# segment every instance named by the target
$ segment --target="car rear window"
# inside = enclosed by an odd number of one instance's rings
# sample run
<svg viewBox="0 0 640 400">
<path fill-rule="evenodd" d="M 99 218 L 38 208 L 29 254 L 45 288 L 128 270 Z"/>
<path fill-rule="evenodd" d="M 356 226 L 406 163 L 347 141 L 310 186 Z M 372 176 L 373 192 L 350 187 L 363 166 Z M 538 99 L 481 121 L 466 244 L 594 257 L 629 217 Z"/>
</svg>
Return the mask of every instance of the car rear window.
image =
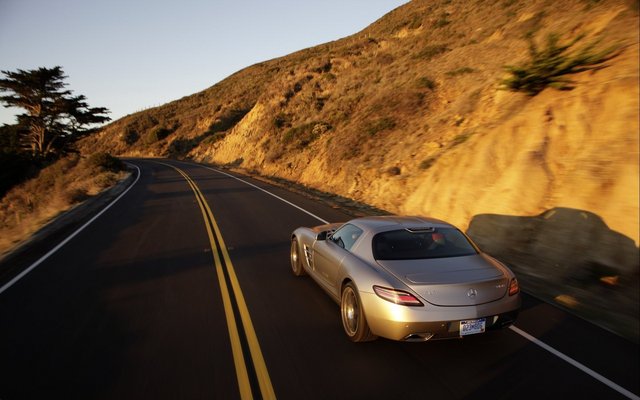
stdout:
<svg viewBox="0 0 640 400">
<path fill-rule="evenodd" d="M 427 230 L 413 231 L 403 229 L 379 233 L 374 236 L 372 244 L 373 248 L 374 258 L 378 260 L 399 260 L 456 257 L 477 254 L 477 250 L 461 232 L 454 228 L 431 228 Z"/>
</svg>

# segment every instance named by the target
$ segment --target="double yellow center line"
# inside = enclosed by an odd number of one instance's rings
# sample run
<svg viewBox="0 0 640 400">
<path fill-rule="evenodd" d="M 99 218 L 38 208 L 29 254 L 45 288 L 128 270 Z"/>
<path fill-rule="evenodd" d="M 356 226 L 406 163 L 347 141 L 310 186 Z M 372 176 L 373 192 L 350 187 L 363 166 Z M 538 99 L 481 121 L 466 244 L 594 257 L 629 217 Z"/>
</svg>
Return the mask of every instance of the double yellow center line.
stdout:
<svg viewBox="0 0 640 400">
<path fill-rule="evenodd" d="M 184 171 L 170 164 L 160 163 L 172 168 L 182 175 L 188 183 L 193 191 L 200 207 L 206 227 L 214 259 L 215 266 L 223 300 L 224 310 L 230 338 L 234 362 L 241 399 L 252 399 L 256 396 L 265 399 L 272 399 L 276 398 L 256 334 L 232 263 L 218 225 L 209 206 L 197 185 Z M 252 389 L 252 381 L 258 380 L 259 393 L 254 393 L 256 388 Z M 233 289 L 230 293 L 227 281 Z M 251 357 L 247 357 L 247 347 Z"/>
</svg>

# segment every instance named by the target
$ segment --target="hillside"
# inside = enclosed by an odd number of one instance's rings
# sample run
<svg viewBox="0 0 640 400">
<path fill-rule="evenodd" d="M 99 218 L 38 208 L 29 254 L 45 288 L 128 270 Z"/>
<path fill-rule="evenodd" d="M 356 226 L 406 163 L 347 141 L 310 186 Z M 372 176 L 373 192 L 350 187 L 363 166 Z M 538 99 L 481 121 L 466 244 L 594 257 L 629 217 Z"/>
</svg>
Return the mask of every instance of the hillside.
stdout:
<svg viewBox="0 0 640 400">
<path fill-rule="evenodd" d="M 638 340 L 638 154 L 638 1 L 522 1 L 472 2 L 464 0 L 413 1 L 388 14 L 362 31 L 349 37 L 246 68 L 206 90 L 162 106 L 122 118 L 82 143 L 84 149 L 107 151 L 124 156 L 168 156 L 237 167 L 264 176 L 272 176 L 363 202 L 395 213 L 428 215 L 451 221 L 469 233 L 486 250 L 512 264 L 527 285 L 564 306 L 590 315 L 606 326 L 612 323 L 604 311 L 622 301 L 623 326 L 611 327 Z M 573 90 L 546 89 L 535 96 L 500 89 L 506 65 L 522 65 L 529 60 L 530 39 L 542 50 L 550 35 L 557 35 L 561 44 L 579 39 L 569 50 L 595 53 L 614 48 L 615 56 L 598 68 L 570 75 Z M 594 309 L 588 298 L 595 290 L 608 299 Z"/>
</svg>

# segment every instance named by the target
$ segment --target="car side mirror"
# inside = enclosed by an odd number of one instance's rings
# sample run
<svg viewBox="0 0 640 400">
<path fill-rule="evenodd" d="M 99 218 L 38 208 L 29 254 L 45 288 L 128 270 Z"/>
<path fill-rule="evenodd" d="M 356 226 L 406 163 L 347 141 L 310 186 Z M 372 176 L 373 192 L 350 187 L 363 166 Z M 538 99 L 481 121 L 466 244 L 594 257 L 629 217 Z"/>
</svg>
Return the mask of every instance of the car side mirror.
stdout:
<svg viewBox="0 0 640 400">
<path fill-rule="evenodd" d="M 316 237 L 316 240 L 321 241 L 327 240 L 331 231 L 323 231 L 319 233 L 318 233 Z"/>
</svg>

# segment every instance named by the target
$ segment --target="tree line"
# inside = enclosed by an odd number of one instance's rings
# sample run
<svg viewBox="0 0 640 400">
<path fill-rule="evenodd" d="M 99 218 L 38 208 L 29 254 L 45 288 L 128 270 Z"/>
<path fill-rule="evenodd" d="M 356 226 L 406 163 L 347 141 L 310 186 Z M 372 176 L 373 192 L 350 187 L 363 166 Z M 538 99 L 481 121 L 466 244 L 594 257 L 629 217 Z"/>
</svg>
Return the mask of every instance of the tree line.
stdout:
<svg viewBox="0 0 640 400">
<path fill-rule="evenodd" d="M 0 81 L 0 102 L 6 107 L 16 107 L 25 111 L 17 116 L 17 122 L 12 125 L 4 124 L 0 129 L 0 198 L 13 186 L 35 174 L 42 168 L 70 152 L 75 152 L 74 142 L 96 131 L 96 125 L 109 121 L 109 109 L 102 107 L 90 107 L 84 95 L 74 95 L 71 90 L 66 89 L 65 79 L 68 78 L 60 66 L 50 68 L 39 68 L 31 70 L 1 71 L 4 76 Z"/>
</svg>

